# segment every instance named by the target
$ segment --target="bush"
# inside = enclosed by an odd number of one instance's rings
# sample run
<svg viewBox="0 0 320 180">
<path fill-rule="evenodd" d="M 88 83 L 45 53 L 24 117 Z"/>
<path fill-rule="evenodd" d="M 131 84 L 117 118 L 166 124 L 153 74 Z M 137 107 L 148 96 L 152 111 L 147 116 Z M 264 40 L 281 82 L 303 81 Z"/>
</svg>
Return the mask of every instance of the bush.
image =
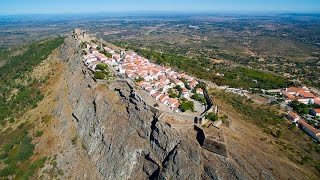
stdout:
<svg viewBox="0 0 320 180">
<path fill-rule="evenodd" d="M 207 119 L 213 121 L 213 122 L 218 120 L 219 118 L 217 115 L 212 112 L 211 112 L 205 115 L 206 120 Z"/>
<path fill-rule="evenodd" d="M 273 133 L 273 136 L 277 138 L 280 138 L 283 134 L 284 133 L 280 130 L 277 130 L 276 133 Z"/>
<path fill-rule="evenodd" d="M 289 106 L 293 108 L 293 110 L 300 114 L 308 114 L 308 105 L 298 102 L 300 101 L 295 100 L 291 102 L 290 102 Z"/>
<path fill-rule="evenodd" d="M 194 112 L 194 102 L 192 101 L 183 101 L 180 106 L 181 111 L 184 112 L 188 110 L 191 110 L 189 111 Z"/>
<path fill-rule="evenodd" d="M 106 75 L 102 72 L 101 71 L 97 71 L 94 73 L 94 77 L 97 79 L 105 79 Z"/>
<path fill-rule="evenodd" d="M 110 58 L 112 58 L 112 54 L 105 51 L 105 50 L 103 50 L 101 51 L 99 52 L 103 54 L 107 57 Z"/>
<path fill-rule="evenodd" d="M 168 97 L 173 98 L 177 98 L 179 96 L 175 93 L 172 93 L 168 95 L 170 96 Z"/>
<path fill-rule="evenodd" d="M 43 135 L 43 131 L 38 131 L 35 133 L 35 137 L 39 137 Z"/>
<path fill-rule="evenodd" d="M 180 85 L 176 85 L 175 88 L 175 89 L 179 91 L 179 92 L 182 91 L 182 87 Z"/>
<path fill-rule="evenodd" d="M 0 177 L 7 177 L 11 175 L 14 175 L 16 172 L 17 168 L 16 164 L 12 164 L 7 166 L 3 169 L 2 170 L 1 172 L 0 170 Z"/>
<path fill-rule="evenodd" d="M 83 49 L 81 54 L 83 55 L 87 55 L 87 52 L 84 50 Z"/>
<path fill-rule="evenodd" d="M 99 63 L 96 67 L 96 71 L 97 70 L 103 71 L 107 69 L 107 65 L 102 63 L 100 65 Z"/>
<path fill-rule="evenodd" d="M 205 105 L 207 105 L 206 99 L 202 96 L 198 95 L 200 94 L 194 93 L 191 97 L 191 98 L 204 104 Z"/>
<path fill-rule="evenodd" d="M 33 151 L 35 147 L 31 142 L 33 140 L 28 136 L 24 136 L 21 142 L 20 150 L 17 156 L 19 161 L 23 161 L 28 159 L 33 155 Z"/>
<path fill-rule="evenodd" d="M 75 145 L 76 145 L 78 138 L 78 136 L 76 134 L 71 140 L 72 144 Z"/>
<path fill-rule="evenodd" d="M 138 78 L 133 80 L 136 82 L 140 82 L 145 80 L 141 77 Z"/>
</svg>

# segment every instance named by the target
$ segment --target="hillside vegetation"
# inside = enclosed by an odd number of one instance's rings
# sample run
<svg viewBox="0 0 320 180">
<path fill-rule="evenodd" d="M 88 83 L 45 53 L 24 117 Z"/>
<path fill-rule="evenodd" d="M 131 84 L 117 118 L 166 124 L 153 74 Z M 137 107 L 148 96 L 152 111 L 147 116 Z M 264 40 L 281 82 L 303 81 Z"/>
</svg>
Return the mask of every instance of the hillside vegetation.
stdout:
<svg viewBox="0 0 320 180">
<path fill-rule="evenodd" d="M 56 48 L 63 43 L 64 38 L 56 38 L 31 44 L 26 52 L 20 55 L 8 59 L 6 64 L 0 68 L 0 123 L 3 124 L 8 117 L 13 118 L 17 113 L 22 111 L 31 106 L 34 107 L 38 104 L 36 103 L 43 98 L 38 88 L 40 82 L 38 82 L 31 78 L 26 76 L 26 73 L 30 72 L 37 65 L 47 58 L 52 51 Z"/>
<path fill-rule="evenodd" d="M 241 96 L 223 91 L 213 90 L 211 94 L 216 99 L 231 106 L 237 113 L 241 117 L 246 120 L 255 125 L 259 128 L 274 141 L 267 141 L 267 139 L 260 139 L 261 143 L 267 143 L 274 146 L 284 153 L 283 154 L 291 161 L 299 165 L 305 166 L 307 168 L 320 173 L 320 165 L 319 161 L 320 157 L 320 148 L 319 144 L 315 142 L 297 127 L 288 123 L 285 117 L 285 114 L 280 112 L 272 107 L 256 103 L 251 100 Z"/>
<path fill-rule="evenodd" d="M 36 159 L 31 159 L 34 153 L 35 146 L 32 142 L 34 137 L 39 137 L 44 133 L 40 131 L 33 134 L 29 131 L 35 127 L 34 123 L 24 122 L 24 120 L 20 123 L 20 118 L 26 110 L 36 107 L 38 102 L 42 100 L 43 96 L 40 91 L 40 88 L 44 82 L 33 79 L 29 74 L 32 70 L 49 56 L 53 50 L 60 46 L 64 42 L 64 38 L 60 37 L 60 38 L 51 39 L 31 44 L 28 49 L 21 54 L 16 56 L 8 56 L 9 58 L 4 66 L 0 67 L 0 139 L 0 177 L 14 177 L 14 179 L 29 179 L 38 168 L 43 167 L 48 157 L 43 157 Z"/>
</svg>

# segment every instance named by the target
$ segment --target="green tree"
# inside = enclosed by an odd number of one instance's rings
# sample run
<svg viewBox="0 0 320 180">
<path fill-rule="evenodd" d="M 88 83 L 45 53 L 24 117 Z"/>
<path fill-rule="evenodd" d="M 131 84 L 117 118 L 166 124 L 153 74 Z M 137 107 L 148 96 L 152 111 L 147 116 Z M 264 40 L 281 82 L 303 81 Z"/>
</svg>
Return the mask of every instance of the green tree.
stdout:
<svg viewBox="0 0 320 180">
<path fill-rule="evenodd" d="M 290 102 L 289 106 L 293 108 L 293 110 L 300 114 L 308 114 L 309 108 L 308 110 L 308 105 L 298 102 L 300 101 L 295 100 Z"/>
<path fill-rule="evenodd" d="M 179 91 L 179 92 L 182 91 L 182 87 L 180 85 L 176 85 L 175 88 L 175 89 Z"/>
<path fill-rule="evenodd" d="M 99 63 L 96 67 L 96 71 L 97 70 L 103 71 L 107 69 L 107 65 L 102 63 L 100 65 Z"/>
<path fill-rule="evenodd" d="M 94 77 L 97 79 L 105 79 L 106 75 L 102 72 L 101 71 L 97 71 L 94 73 Z"/>
<path fill-rule="evenodd" d="M 190 110 L 192 112 L 194 112 L 194 102 L 192 101 L 182 101 L 181 105 L 180 106 L 181 111 L 184 112 Z"/>
</svg>

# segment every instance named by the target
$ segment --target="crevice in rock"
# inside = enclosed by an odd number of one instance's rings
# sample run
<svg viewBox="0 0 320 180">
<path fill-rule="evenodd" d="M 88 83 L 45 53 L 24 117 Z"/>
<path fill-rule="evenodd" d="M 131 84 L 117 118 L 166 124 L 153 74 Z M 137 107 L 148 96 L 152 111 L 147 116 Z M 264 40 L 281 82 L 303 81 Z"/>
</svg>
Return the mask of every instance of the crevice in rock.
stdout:
<svg viewBox="0 0 320 180">
<path fill-rule="evenodd" d="M 173 155 L 175 155 L 173 154 L 177 152 L 176 151 L 181 142 L 180 142 L 178 143 L 174 146 L 174 147 L 168 154 L 165 158 L 162 163 L 162 167 L 165 167 L 165 163 L 170 160 L 168 159 Z"/>
<path fill-rule="evenodd" d="M 152 180 L 157 179 L 160 173 L 160 167 L 158 163 L 153 160 L 150 156 L 150 154 L 146 154 L 148 155 L 145 155 L 145 159 L 157 165 L 157 169 L 149 176 L 149 179 Z"/>
<path fill-rule="evenodd" d="M 78 122 L 79 122 L 79 120 L 74 113 L 72 113 L 72 117 Z"/>
<path fill-rule="evenodd" d="M 97 106 L 95 98 L 93 101 L 94 112 L 96 115 L 97 110 Z"/>
</svg>

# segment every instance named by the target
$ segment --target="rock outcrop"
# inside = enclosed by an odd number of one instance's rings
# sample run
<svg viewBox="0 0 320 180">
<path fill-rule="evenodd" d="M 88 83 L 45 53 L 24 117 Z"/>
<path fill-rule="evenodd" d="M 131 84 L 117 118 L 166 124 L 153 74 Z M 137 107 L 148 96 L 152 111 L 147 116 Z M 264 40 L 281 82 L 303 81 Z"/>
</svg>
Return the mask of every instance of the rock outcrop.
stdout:
<svg viewBox="0 0 320 180">
<path fill-rule="evenodd" d="M 79 54 L 80 50 L 77 41 L 72 37 L 68 37 L 61 49 L 61 58 L 66 65 L 67 69 L 64 73 L 67 88 L 68 100 L 71 107 L 70 112 L 60 110 L 67 107 L 60 103 L 55 107 L 54 114 L 58 119 L 69 118 L 73 120 L 76 125 L 79 138 L 81 139 L 89 157 L 104 179 L 246 179 L 245 174 L 241 172 L 230 162 L 225 158 L 214 154 L 202 148 L 196 138 L 197 134 L 194 130 L 184 131 L 177 131 L 171 128 L 165 123 L 157 119 L 158 115 L 139 99 L 135 97 L 133 90 L 126 82 L 119 82 L 107 85 L 97 85 L 88 71 L 83 65 Z M 62 102 L 61 97 L 57 97 L 57 100 Z"/>
</svg>

